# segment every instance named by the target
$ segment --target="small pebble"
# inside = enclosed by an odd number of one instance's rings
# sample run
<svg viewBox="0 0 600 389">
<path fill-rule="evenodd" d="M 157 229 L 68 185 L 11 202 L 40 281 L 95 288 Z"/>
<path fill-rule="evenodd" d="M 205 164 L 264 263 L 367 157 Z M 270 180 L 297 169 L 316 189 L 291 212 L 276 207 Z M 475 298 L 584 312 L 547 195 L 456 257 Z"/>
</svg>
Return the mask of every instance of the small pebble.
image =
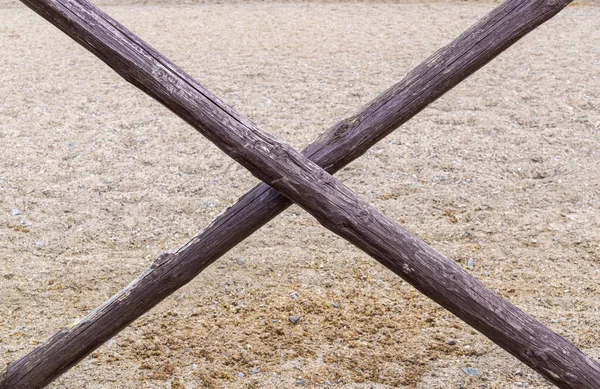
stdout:
<svg viewBox="0 0 600 389">
<path fill-rule="evenodd" d="M 298 315 L 294 315 L 296 316 L 290 316 L 288 319 L 291 323 L 295 325 L 296 324 L 299 322 L 301 317 Z"/>
<path fill-rule="evenodd" d="M 254 368 L 251 370 L 251 374 L 254 375 L 259 373 L 261 369 L 261 367 L 256 367 L 258 368 Z"/>
<path fill-rule="evenodd" d="M 332 306 L 335 308 L 339 308 L 339 305 L 337 303 L 333 303 Z"/>
<path fill-rule="evenodd" d="M 12 209 L 11 212 L 12 215 L 15 216 L 20 215 L 22 214 L 20 210 L 16 209 Z"/>
<path fill-rule="evenodd" d="M 297 385 L 304 386 L 305 384 L 304 380 L 300 379 L 299 378 L 296 382 Z"/>
<path fill-rule="evenodd" d="M 242 378 L 245 377 L 245 374 L 241 372 L 238 372 L 238 377 Z"/>
<path fill-rule="evenodd" d="M 244 265 L 246 261 L 245 258 L 242 257 L 238 257 L 237 260 L 237 264 L 241 266 L 243 266 Z"/>
<path fill-rule="evenodd" d="M 468 376 L 479 376 L 480 374 L 480 373 L 477 369 L 469 367 L 462 369 L 464 373 Z"/>
<path fill-rule="evenodd" d="M 296 292 L 292 292 L 290 295 L 291 298 L 293 299 L 297 299 L 298 297 L 298 293 Z"/>
<path fill-rule="evenodd" d="M 42 247 L 44 244 L 45 243 L 41 240 L 37 240 L 39 241 L 36 241 L 35 245 L 38 247 Z"/>
<path fill-rule="evenodd" d="M 469 258 L 467 262 L 467 267 L 468 269 L 472 269 L 474 265 L 474 260 L 473 258 Z"/>
<path fill-rule="evenodd" d="M 328 380 L 326 380 L 325 383 L 325 385 L 330 386 L 332 386 L 332 383 Z"/>
<path fill-rule="evenodd" d="M 453 339 L 452 339 L 448 341 L 447 344 L 452 346 L 457 344 L 457 341 Z"/>
</svg>

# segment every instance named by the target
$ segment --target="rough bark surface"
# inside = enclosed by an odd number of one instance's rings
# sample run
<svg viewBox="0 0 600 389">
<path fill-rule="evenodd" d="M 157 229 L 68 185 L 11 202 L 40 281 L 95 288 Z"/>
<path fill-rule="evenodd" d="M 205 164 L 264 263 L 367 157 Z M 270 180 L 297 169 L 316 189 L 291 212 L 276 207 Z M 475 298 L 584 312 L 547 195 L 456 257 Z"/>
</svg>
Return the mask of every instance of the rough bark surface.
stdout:
<svg viewBox="0 0 600 389">
<path fill-rule="evenodd" d="M 312 213 L 326 227 L 346 238 L 498 344 L 561 387 L 570 388 L 600 388 L 600 367 L 574 346 L 487 289 L 475 279 L 358 198 L 333 178 L 290 148 L 264 133 L 240 114 L 226 106 L 169 61 L 89 3 L 70 1 L 23 1 L 30 7 L 60 28 L 108 64 L 126 79 L 163 103 L 263 180 Z M 61 331 L 31 353 L 9 366 L 0 382 L 0 388 L 41 387 L 55 378 L 120 330 L 200 272 L 209 264 L 287 207 L 289 201 L 262 183 L 243 197 L 204 232 L 175 253 L 161 255 L 146 272 L 109 301 L 72 327 Z M 305 150 L 306 155 L 330 172 L 334 172 L 366 151 L 369 147 L 487 62 L 519 38 L 561 10 L 570 1 L 508 1 L 450 45 L 439 51 L 354 117 L 340 122 Z"/>
</svg>

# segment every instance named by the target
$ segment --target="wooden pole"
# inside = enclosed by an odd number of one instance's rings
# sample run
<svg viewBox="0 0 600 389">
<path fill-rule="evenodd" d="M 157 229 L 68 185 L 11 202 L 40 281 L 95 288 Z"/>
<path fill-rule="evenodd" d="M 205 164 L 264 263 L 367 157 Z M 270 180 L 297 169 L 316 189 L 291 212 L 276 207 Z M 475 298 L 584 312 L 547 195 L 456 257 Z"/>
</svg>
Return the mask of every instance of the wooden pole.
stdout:
<svg viewBox="0 0 600 389">
<path fill-rule="evenodd" d="M 504 300 L 490 292 L 466 273 L 357 198 L 334 179 L 281 143 L 257 129 L 254 125 L 206 91 L 167 60 L 88 3 L 26 2 L 33 8 L 91 50 L 127 79 L 160 101 L 193 125 L 262 179 L 271 184 L 314 214 L 322 223 L 360 247 L 513 354 L 562 387 L 591 387 L 599 382 L 598 365 L 570 344 Z M 58 375 L 51 365 L 62 365 L 63 372 L 79 359 L 65 365 L 64 359 L 54 364 L 54 359 L 82 343 L 89 346 L 88 340 L 81 331 L 67 342 L 61 342 L 71 333 L 67 330 L 56 335 L 31 354 L 9 366 L 0 388 L 40 387 Z M 189 276 L 181 263 L 193 264 L 198 273 L 211 261 L 199 262 L 194 239 L 176 254 L 160 256 L 147 273 L 158 274 L 167 285 L 151 282 L 149 289 L 162 291 L 164 298 L 177 283 Z M 500 18 L 499 25 L 510 15 L 518 17 L 503 27 L 507 30 L 516 20 L 527 25 L 488 60 L 521 36 L 557 12 L 567 3 L 537 1 L 528 3 L 509 1 L 492 15 Z M 355 130 L 370 119 L 391 116 L 386 101 L 393 89 L 381 99 L 385 103 L 374 110 L 362 122 L 360 114 L 329 131 L 331 146 L 354 144 L 349 137 L 360 133 Z M 100 323 L 102 318 L 116 320 L 120 326 L 115 332 L 103 334 L 104 341 L 130 322 L 122 322 L 113 310 L 125 295 L 120 294 L 75 326 L 82 328 Z M 259 196 L 253 199 L 248 195 L 241 199 L 242 209 L 257 209 L 256 204 L 279 196 L 259 188 L 252 191 Z M 251 222 L 221 231 L 234 236 L 233 244 L 244 238 L 236 235 L 242 230 L 249 234 L 265 222 L 264 217 L 253 227 L 247 227 Z M 228 249 L 208 246 L 207 255 L 220 255 Z M 285 201 L 274 201 L 278 207 L 272 218 L 286 206 Z M 360 149 L 340 147 L 348 155 Z M 334 170 L 343 164 L 332 161 L 328 168 Z M 440 55 L 435 54 L 429 64 L 434 66 Z M 373 142 L 385 136 L 383 131 L 373 137 Z M 322 148 L 312 149 L 307 153 L 315 156 Z M 127 291 L 137 290 L 138 280 Z M 217 220 L 212 227 L 224 225 Z M 492 31 L 499 26 L 489 23 Z M 416 80 L 424 76 L 418 71 Z M 128 306 L 135 309 L 137 301 Z M 86 356 L 93 348 L 80 356 Z M 221 235 L 212 237 L 222 240 Z"/>
</svg>

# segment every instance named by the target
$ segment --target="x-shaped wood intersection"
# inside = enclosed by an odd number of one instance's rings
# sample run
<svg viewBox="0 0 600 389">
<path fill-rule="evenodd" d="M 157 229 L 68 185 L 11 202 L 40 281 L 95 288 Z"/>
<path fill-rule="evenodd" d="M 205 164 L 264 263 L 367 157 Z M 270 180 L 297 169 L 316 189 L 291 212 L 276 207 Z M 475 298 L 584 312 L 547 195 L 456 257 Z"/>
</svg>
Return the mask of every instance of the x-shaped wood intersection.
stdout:
<svg viewBox="0 0 600 389">
<path fill-rule="evenodd" d="M 159 256 L 150 267 L 127 287 L 72 327 L 62 330 L 29 354 L 11 364 L 0 375 L 0 388 L 37 388 L 46 385 L 166 297 L 192 279 L 211 263 L 274 217 L 294 202 L 318 219 L 321 224 L 351 242 L 500 346 L 562 388 L 600 388 L 600 364 L 588 357 L 573 345 L 487 288 L 473 277 L 358 197 L 331 175 L 460 82 L 523 36 L 559 12 L 571 0 L 508 0 L 446 47 L 440 50 L 412 71 L 406 78 L 383 94 L 354 116 L 338 123 L 300 153 L 260 129 L 253 123 L 208 91 L 166 58 L 86 0 L 21 0 L 29 7 L 66 33 L 105 62 L 124 78 L 169 108 L 264 182 L 252 189 L 201 233 L 176 252 Z"/>
</svg>

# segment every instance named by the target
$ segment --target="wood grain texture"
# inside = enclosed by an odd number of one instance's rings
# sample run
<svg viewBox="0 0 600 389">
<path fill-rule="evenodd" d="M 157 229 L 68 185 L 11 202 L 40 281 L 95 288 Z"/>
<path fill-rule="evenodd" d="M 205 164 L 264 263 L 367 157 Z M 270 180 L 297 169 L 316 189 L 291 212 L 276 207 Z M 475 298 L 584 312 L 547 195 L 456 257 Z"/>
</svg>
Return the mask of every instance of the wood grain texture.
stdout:
<svg viewBox="0 0 600 389">
<path fill-rule="evenodd" d="M 160 101 L 199 130 L 265 182 L 269 183 L 315 215 L 324 225 L 354 243 L 429 296 L 561 387 L 578 388 L 600 387 L 598 364 L 587 357 L 574 346 L 487 289 L 475 279 L 359 199 L 332 177 L 288 147 L 262 132 L 244 117 L 222 103 L 169 61 L 90 4 L 82 2 L 23 1 L 105 61 L 126 79 Z M 210 263 L 284 209 L 290 202 L 266 185 L 262 184 L 252 190 L 201 234 L 175 253 L 160 256 L 149 269 L 125 289 L 73 327 L 60 332 L 29 354 L 8 367 L 0 388 L 40 387 L 49 382 L 172 292 L 190 280 Z M 305 150 L 305 154 L 332 173 L 363 153 L 373 144 L 488 61 L 515 41 L 562 9 L 569 1 L 508 1 L 450 45 L 441 50 L 355 116 L 339 123 Z"/>
</svg>

